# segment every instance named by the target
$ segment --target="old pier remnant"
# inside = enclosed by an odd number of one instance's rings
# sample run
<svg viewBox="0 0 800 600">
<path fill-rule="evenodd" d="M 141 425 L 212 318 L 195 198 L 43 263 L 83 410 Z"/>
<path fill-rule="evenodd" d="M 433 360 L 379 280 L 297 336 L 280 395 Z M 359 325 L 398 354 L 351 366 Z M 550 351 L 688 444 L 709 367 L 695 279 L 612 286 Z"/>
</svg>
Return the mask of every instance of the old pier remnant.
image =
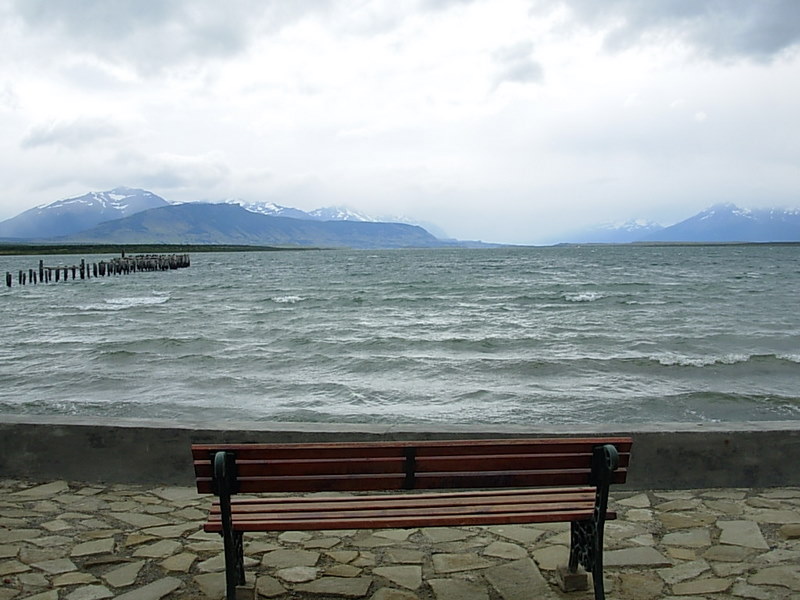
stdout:
<svg viewBox="0 0 800 600">
<path fill-rule="evenodd" d="M 167 255 L 143 254 L 127 257 L 123 251 L 121 256 L 108 260 L 103 260 L 88 265 L 84 259 L 77 265 L 45 266 L 43 259 L 39 260 L 38 269 L 19 270 L 17 278 L 18 285 L 58 282 L 62 279 L 66 281 L 71 277 L 73 281 L 79 277 L 81 280 L 116 275 L 120 275 L 146 271 L 166 271 L 190 267 L 190 258 L 188 254 L 171 254 Z M 6 272 L 6 287 L 12 287 L 14 278 L 12 272 Z"/>
</svg>

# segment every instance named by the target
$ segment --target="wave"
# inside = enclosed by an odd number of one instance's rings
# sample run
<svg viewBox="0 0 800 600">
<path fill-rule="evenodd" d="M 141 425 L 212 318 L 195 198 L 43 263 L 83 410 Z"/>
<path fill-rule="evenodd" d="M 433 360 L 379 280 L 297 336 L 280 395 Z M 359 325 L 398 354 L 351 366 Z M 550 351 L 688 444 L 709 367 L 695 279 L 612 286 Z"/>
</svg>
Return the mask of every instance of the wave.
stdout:
<svg viewBox="0 0 800 600">
<path fill-rule="evenodd" d="M 83 311 L 117 311 L 144 306 L 164 304 L 170 300 L 170 295 L 157 295 L 153 296 L 112 298 L 106 299 L 101 303 L 93 303 L 79 306 L 78 308 Z"/>
<path fill-rule="evenodd" d="M 661 365 L 671 367 L 705 367 L 717 365 L 726 366 L 748 363 L 760 363 L 779 362 L 800 363 L 800 355 L 794 354 L 752 354 L 731 353 L 723 355 L 710 356 L 670 354 L 660 355 L 651 355 L 649 359 Z"/>
<path fill-rule="evenodd" d="M 604 294 L 600 292 L 590 291 L 584 291 L 580 292 L 568 293 L 561 294 L 565 301 L 578 303 L 585 302 L 593 302 L 605 298 Z"/>
<path fill-rule="evenodd" d="M 693 356 L 673 354 L 660 355 L 653 355 L 649 359 L 664 366 L 699 367 L 703 367 L 715 365 L 731 365 L 748 362 L 752 357 L 751 355 L 730 353 L 722 356 Z"/>
<path fill-rule="evenodd" d="M 786 361 L 794 363 L 800 363 L 800 354 L 779 354 L 775 356 L 780 360 Z"/>
<path fill-rule="evenodd" d="M 272 302 L 280 304 L 294 304 L 306 300 L 303 297 L 294 295 L 286 295 L 284 296 L 276 296 L 271 298 Z"/>
</svg>

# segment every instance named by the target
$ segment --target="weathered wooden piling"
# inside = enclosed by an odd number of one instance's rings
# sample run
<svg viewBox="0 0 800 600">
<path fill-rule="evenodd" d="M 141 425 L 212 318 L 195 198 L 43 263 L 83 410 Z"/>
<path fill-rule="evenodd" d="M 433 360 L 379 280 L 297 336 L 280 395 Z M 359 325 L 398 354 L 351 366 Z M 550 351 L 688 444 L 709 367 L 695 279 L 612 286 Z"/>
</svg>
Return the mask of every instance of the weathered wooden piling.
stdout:
<svg viewBox="0 0 800 600">
<path fill-rule="evenodd" d="M 43 260 L 39 259 L 38 272 L 32 268 L 27 271 L 19 270 L 17 278 L 19 285 L 42 283 L 50 283 L 55 276 L 55 281 L 59 282 L 63 276 L 64 281 L 68 281 L 71 272 L 72 280 L 76 280 L 79 276 L 81 280 L 116 275 L 130 274 L 135 272 L 164 271 L 190 267 L 190 259 L 188 254 L 159 255 L 146 255 L 126 256 L 123 251 L 120 257 L 87 265 L 86 260 L 82 258 L 79 265 L 69 265 L 45 266 Z M 14 277 L 11 272 L 6 272 L 6 287 L 12 287 Z"/>
</svg>

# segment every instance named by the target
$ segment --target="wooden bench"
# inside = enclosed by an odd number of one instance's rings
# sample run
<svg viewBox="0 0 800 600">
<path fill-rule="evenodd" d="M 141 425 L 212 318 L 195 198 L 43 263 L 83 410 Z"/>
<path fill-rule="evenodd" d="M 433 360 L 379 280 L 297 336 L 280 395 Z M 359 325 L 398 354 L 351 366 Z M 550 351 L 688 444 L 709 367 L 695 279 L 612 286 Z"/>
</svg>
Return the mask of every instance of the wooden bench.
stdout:
<svg viewBox="0 0 800 600">
<path fill-rule="evenodd" d="M 198 444 L 192 446 L 198 493 L 218 495 L 203 529 L 222 534 L 225 550 L 227 599 L 234 600 L 237 585 L 244 585 L 243 532 L 267 531 L 404 528 L 571 522 L 570 573 L 582 565 L 593 577 L 595 599 L 603 599 L 603 537 L 605 520 L 617 517 L 607 509 L 609 484 L 625 482 L 632 441 L 629 437 L 587 438 L 285 444 Z M 404 493 L 332 495 L 328 497 L 298 495 L 232 499 L 231 495 L 271 492 L 400 492 Z"/>
</svg>

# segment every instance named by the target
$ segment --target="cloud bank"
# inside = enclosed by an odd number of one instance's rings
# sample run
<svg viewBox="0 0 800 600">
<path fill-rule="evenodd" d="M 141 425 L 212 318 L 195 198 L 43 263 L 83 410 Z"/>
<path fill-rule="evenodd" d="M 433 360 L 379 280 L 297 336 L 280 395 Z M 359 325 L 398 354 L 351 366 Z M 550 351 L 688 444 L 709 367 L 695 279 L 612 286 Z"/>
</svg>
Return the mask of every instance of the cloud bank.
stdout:
<svg viewBox="0 0 800 600">
<path fill-rule="evenodd" d="M 722 200 L 753 207 L 800 204 L 800 4 L 792 0 L 655 0 L 651 2 L 571 0 L 421 0 L 405 3 L 371 0 L 292 2 L 240 0 L 222 3 L 205 0 L 0 0 L 0 31 L 5 47 L 0 59 L 0 175 L 7 184 L 0 201 L 0 219 L 37 204 L 117 185 L 142 186 L 177 201 L 234 197 L 308 208 L 343 203 L 370 214 L 405 214 L 436 223 L 455 237 L 521 243 L 538 242 L 556 231 L 599 222 L 643 218 L 669 224 Z"/>
</svg>

